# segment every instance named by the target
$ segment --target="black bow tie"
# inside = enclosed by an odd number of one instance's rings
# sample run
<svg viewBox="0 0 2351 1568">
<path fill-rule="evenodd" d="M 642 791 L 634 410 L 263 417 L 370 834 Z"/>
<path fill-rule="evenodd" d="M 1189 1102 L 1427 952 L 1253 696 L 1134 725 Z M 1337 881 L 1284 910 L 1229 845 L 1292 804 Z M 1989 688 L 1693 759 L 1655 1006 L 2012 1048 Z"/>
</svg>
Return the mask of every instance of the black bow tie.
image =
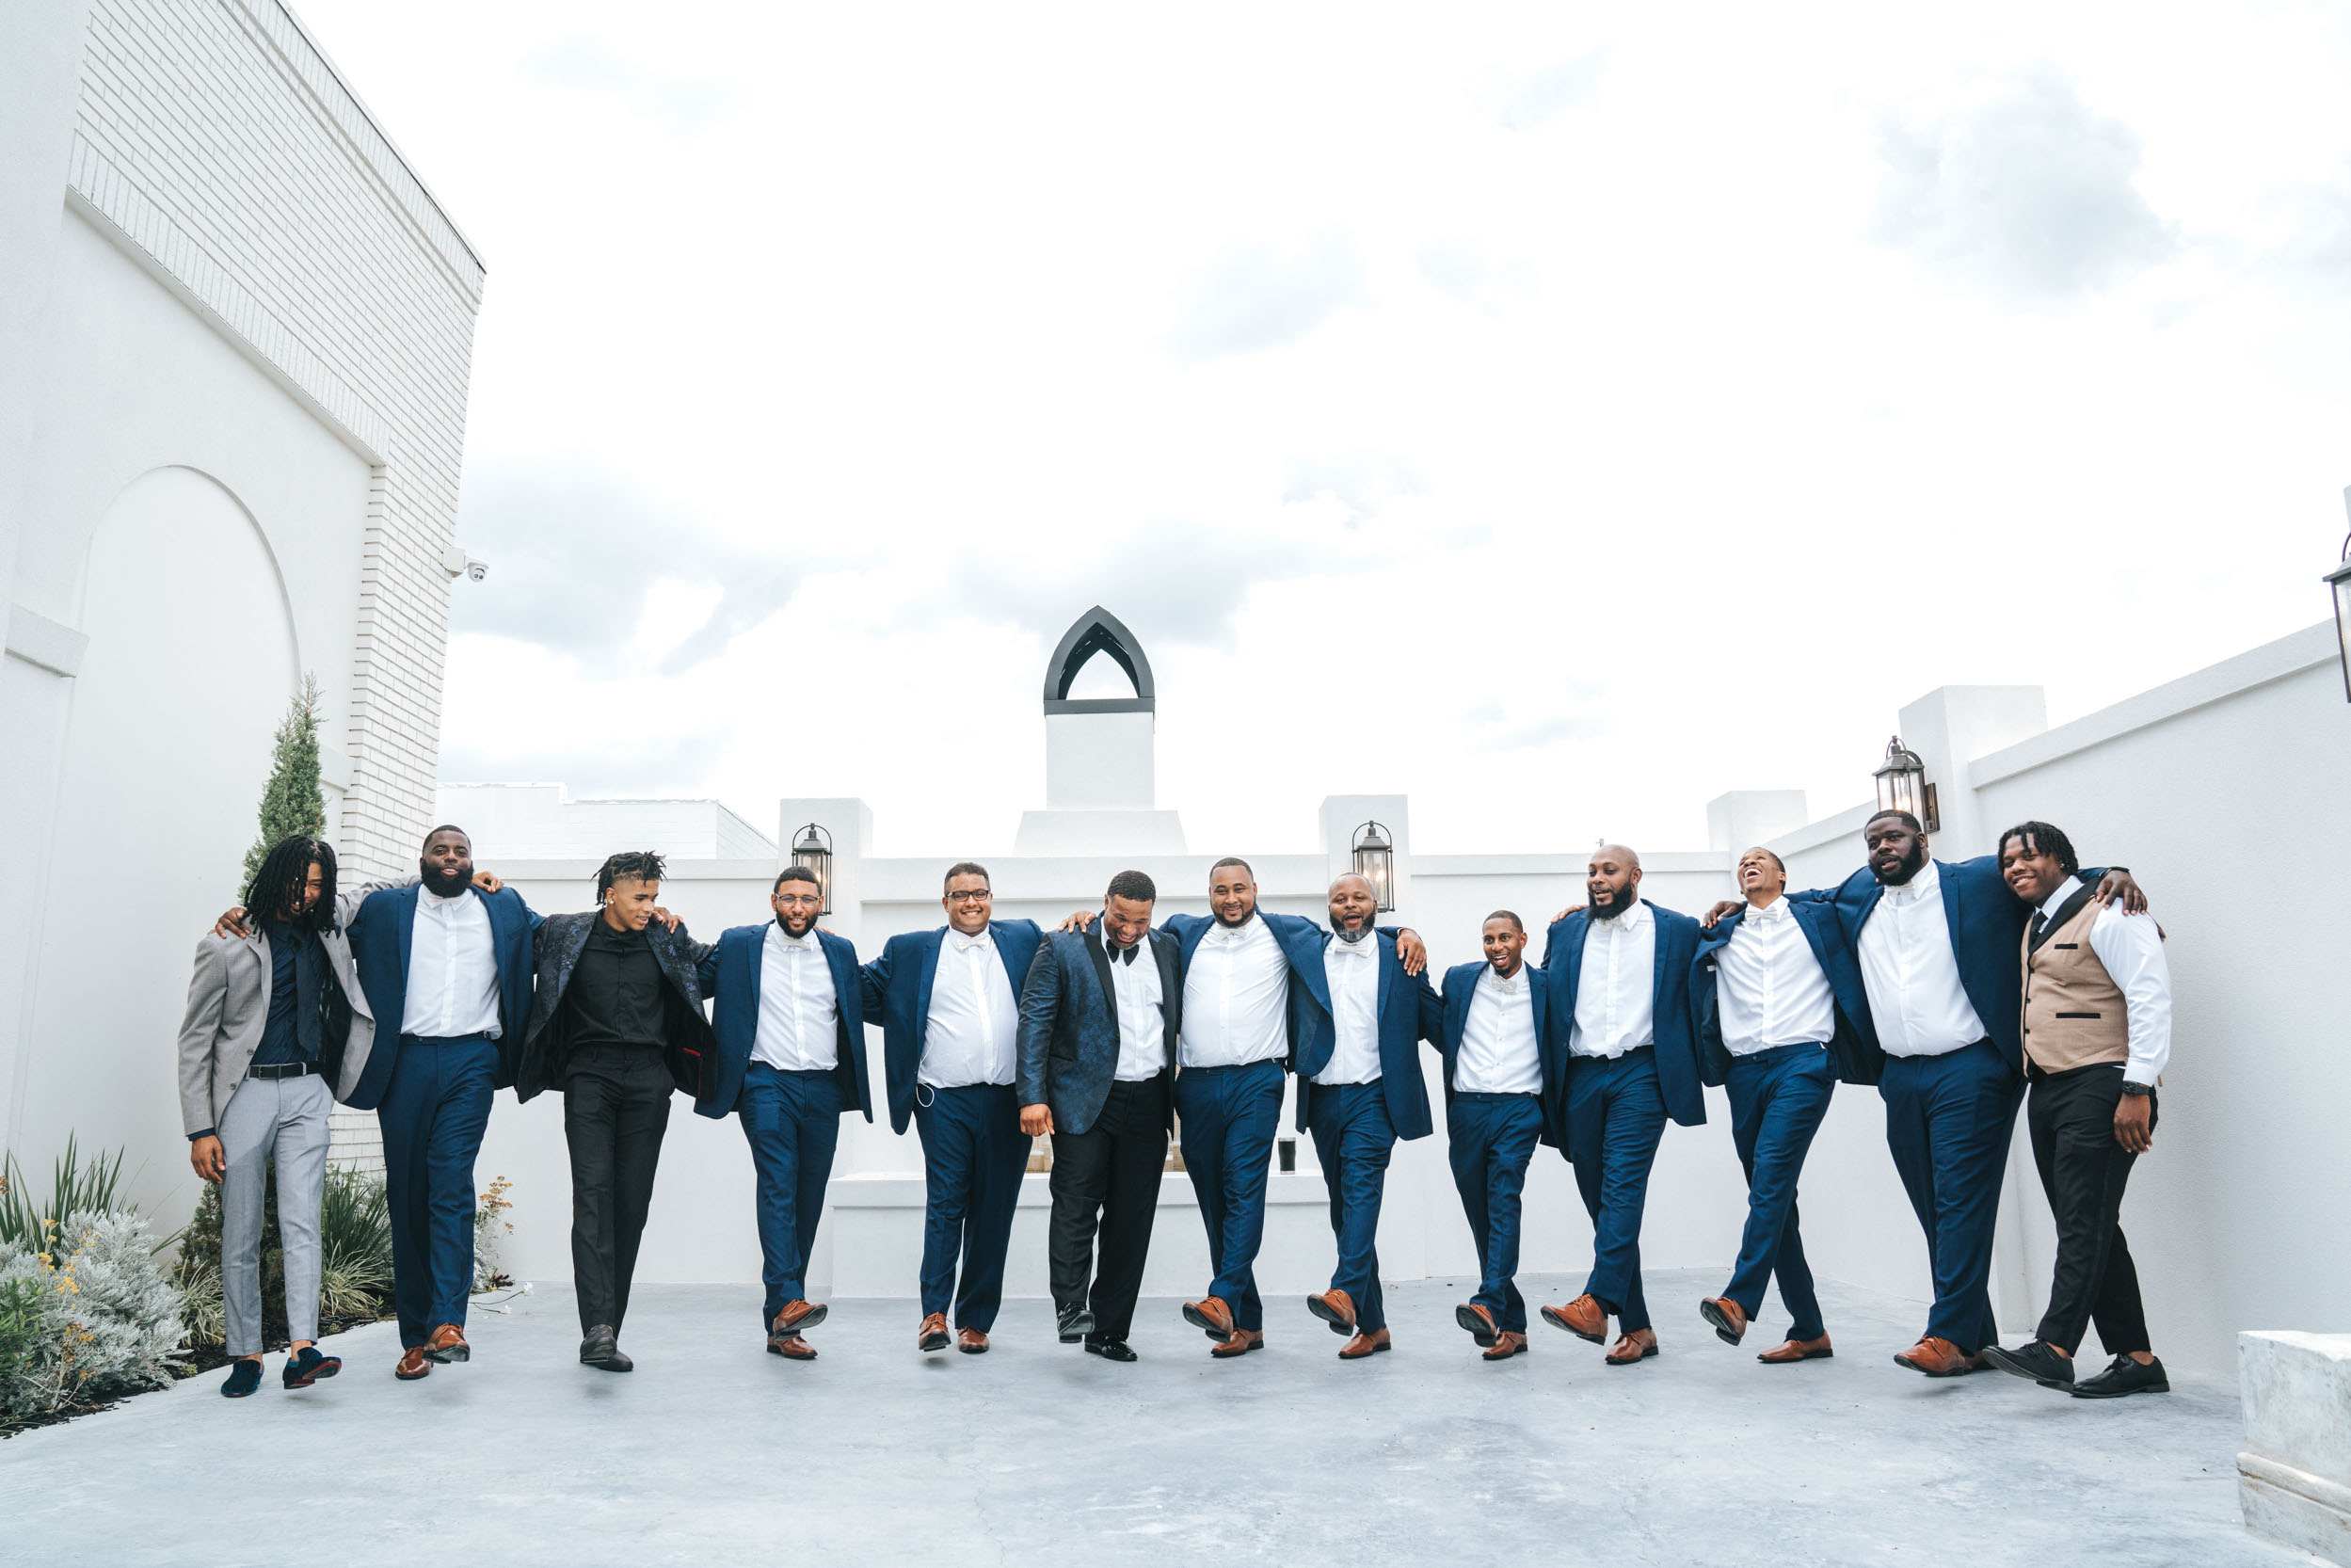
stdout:
<svg viewBox="0 0 2351 1568">
<path fill-rule="evenodd" d="M 1113 961 L 1132 964 L 1141 943 L 1131 946 L 1124 948 L 1112 947 L 1110 954 Z"/>
</svg>

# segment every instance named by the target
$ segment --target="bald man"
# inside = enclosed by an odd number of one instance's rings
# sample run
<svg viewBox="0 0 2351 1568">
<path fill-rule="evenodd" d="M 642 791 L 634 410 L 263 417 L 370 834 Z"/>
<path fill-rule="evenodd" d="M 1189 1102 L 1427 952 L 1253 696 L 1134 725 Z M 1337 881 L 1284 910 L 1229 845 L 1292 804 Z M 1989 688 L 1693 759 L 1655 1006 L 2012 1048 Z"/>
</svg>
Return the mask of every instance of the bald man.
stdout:
<svg viewBox="0 0 2351 1568">
<path fill-rule="evenodd" d="M 1621 1336 L 1605 1356 L 1610 1366 L 1628 1366 L 1658 1352 L 1641 1286 L 1638 1244 L 1650 1173 L 1668 1118 L 1686 1126 L 1703 1125 L 1705 1115 L 1688 981 L 1701 930 L 1697 921 L 1639 898 L 1640 857 L 1626 845 L 1607 844 L 1595 851 L 1587 869 L 1587 905 L 1550 926 L 1543 961 L 1555 1027 L 1569 1042 L 1564 1113 L 1557 1118 L 1594 1230 L 1594 1262 L 1584 1293 L 1563 1306 L 1543 1306 L 1543 1319 L 1592 1343 L 1606 1343 L 1609 1318 L 1617 1318 Z"/>
</svg>

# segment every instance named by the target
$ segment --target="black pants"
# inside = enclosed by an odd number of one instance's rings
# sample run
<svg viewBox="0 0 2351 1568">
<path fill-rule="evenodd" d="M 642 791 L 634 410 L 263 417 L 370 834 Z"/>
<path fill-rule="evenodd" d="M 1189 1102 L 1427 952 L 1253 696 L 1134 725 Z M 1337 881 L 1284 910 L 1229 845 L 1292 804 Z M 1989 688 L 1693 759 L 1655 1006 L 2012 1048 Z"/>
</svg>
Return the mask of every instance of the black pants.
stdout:
<svg viewBox="0 0 2351 1568">
<path fill-rule="evenodd" d="M 2135 1266 L 2119 1222 L 2119 1210 L 2135 1157 L 2116 1141 L 2113 1120 L 2123 1082 L 2123 1065 L 2106 1063 L 2050 1075 L 2033 1067 L 2026 1115 L 2035 1159 L 2055 1224 L 2057 1244 L 2052 1293 L 2038 1336 L 2071 1355 L 2076 1351 L 2092 1321 L 2108 1354 L 2151 1350 Z M 2155 1111 L 2151 1094 L 2151 1127 Z"/>
<path fill-rule="evenodd" d="M 668 1118 L 674 1082 L 661 1048 L 648 1046 L 592 1046 L 573 1054 L 565 1088 L 565 1127 L 569 1150 L 573 1193 L 572 1256 L 576 1296 L 583 1333 L 598 1325 L 621 1326 Z"/>
<path fill-rule="evenodd" d="M 1128 1338 L 1143 1277 L 1167 1148 L 1170 1093 L 1167 1074 L 1145 1080 L 1113 1082 L 1097 1120 L 1084 1133 L 1055 1131 L 1050 1176 L 1049 1283 L 1058 1311 L 1086 1304 L 1096 1316 L 1096 1335 L 1114 1341 Z"/>
</svg>

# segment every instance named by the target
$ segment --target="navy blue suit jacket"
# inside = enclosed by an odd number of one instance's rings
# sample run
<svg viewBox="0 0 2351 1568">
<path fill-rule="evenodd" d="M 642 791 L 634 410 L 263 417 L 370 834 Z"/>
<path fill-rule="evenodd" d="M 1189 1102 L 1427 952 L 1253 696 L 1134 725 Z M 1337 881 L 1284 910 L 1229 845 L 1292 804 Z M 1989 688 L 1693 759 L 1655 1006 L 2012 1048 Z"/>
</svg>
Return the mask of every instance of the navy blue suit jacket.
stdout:
<svg viewBox="0 0 2351 1568">
<path fill-rule="evenodd" d="M 2018 955 L 2032 911 L 2004 882 L 1996 855 L 1954 863 L 1937 860 L 1941 894 L 1962 988 L 2011 1071 L 2022 1075 L 2022 968 Z M 1791 899 L 1826 903 L 1834 908 L 1848 944 L 1858 952 L 1861 931 L 1879 902 L 1884 889 L 1865 864 L 1834 890 L 1819 889 L 1790 895 Z M 2095 888 L 2106 872 L 2102 868 L 2085 868 L 2078 873 L 2087 885 Z"/>
<path fill-rule="evenodd" d="M 702 992 L 712 1000 L 712 1024 L 715 1059 L 702 1074 L 702 1092 L 694 1104 L 697 1113 L 717 1119 L 737 1111 L 758 1030 L 764 939 L 774 920 L 726 930 L 700 961 L 697 977 Z M 854 945 L 845 939 L 819 929 L 816 933 L 830 969 L 837 999 L 837 1059 L 835 1077 L 844 1098 L 872 1122 L 872 1107 L 864 1051 L 864 990 Z"/>
<path fill-rule="evenodd" d="M 1653 1001 L 1655 1063 L 1664 1103 L 1671 1120 L 1686 1126 L 1702 1125 L 1705 1119 L 1702 1072 L 1690 997 L 1690 974 L 1702 929 L 1696 920 L 1644 901 L 1655 923 Z M 1581 909 L 1554 923 L 1548 930 L 1543 966 L 1555 983 L 1549 987 L 1554 1027 L 1564 1048 L 1571 1039 L 1581 959 L 1590 927 L 1590 911 Z"/>
<path fill-rule="evenodd" d="M 1292 996 L 1303 986 L 1326 1016 L 1331 1005 L 1321 957 L 1325 931 L 1310 919 L 1258 910 L 1255 914 L 1274 937 L 1288 963 L 1293 982 Z M 1205 936 L 1217 925 L 1215 918 L 1177 913 L 1165 918 L 1160 928 L 1178 941 L 1181 971 L 1188 972 L 1190 963 Z M 1293 1057 L 1297 1049 L 1299 1020 L 1294 1009 L 1287 1021 Z"/>
<path fill-rule="evenodd" d="M 1120 1043 L 1110 966 L 1096 921 L 1087 932 L 1048 933 L 1040 943 L 1021 994 L 1016 1093 L 1021 1105 L 1046 1104 L 1050 1108 L 1057 1132 L 1084 1133 L 1094 1125 L 1115 1080 Z M 1177 938 L 1162 929 L 1146 936 L 1160 976 L 1163 1000 L 1163 1063 L 1169 1072 L 1175 1069 L 1182 1003 L 1181 955 Z"/>
<path fill-rule="evenodd" d="M 403 1018 L 420 883 L 375 891 L 360 903 L 347 932 L 360 984 L 375 1018 L 378 1041 L 396 1041 L 407 1032 Z M 533 934 L 543 919 L 530 910 L 519 893 L 507 887 L 493 894 L 471 886 L 467 891 L 486 904 L 493 940 L 501 1016 L 496 1088 L 508 1088 L 516 1083 L 532 1009 L 534 961 Z M 395 1048 L 375 1050 L 346 1104 L 361 1111 L 380 1106 L 399 1051 Z"/>
<path fill-rule="evenodd" d="M 887 940 L 880 954 L 861 970 L 865 1017 L 879 1020 L 884 1031 L 886 1096 L 892 1129 L 903 1135 L 914 1110 L 919 1067 L 927 1033 L 932 993 L 947 926 L 931 931 L 895 936 Z M 991 921 L 989 929 L 1017 1005 L 1043 933 L 1033 920 Z"/>
<path fill-rule="evenodd" d="M 1832 908 L 1825 903 L 1788 901 L 1789 914 L 1796 920 L 1830 984 L 1834 1005 L 1834 1036 L 1827 1043 L 1843 1081 L 1863 1084 L 1878 1082 L 1883 1066 L 1856 956 Z M 1727 946 L 1748 908 L 1744 905 L 1702 934 L 1691 977 L 1692 1007 L 1698 1032 L 1703 1079 L 1708 1085 L 1721 1085 L 1727 1079 L 1731 1058 L 1722 1042 L 1719 1003 L 1718 969 L 1719 950 Z"/>
<path fill-rule="evenodd" d="M 1379 967 L 1377 1006 L 1378 1045 L 1386 1110 L 1397 1136 L 1404 1141 L 1426 1136 L 1432 1130 L 1431 1114 L 1416 1052 L 1420 1040 L 1442 1041 L 1444 1006 L 1426 975 L 1407 976 L 1395 950 L 1395 932 L 1381 929 L 1364 939 L 1378 944 L 1375 955 Z M 1292 1043 L 1291 1064 L 1299 1079 L 1295 1125 L 1302 1131 L 1309 1126 L 1312 1097 L 1319 1089 L 1310 1079 L 1328 1067 L 1335 1044 L 1335 1028 L 1329 996 L 1325 936 L 1317 931 L 1312 984 L 1293 984 L 1289 989 L 1289 1028 Z"/>
<path fill-rule="evenodd" d="M 1556 988 L 1550 976 L 1533 965 L 1522 968 L 1530 983 L 1542 1082 L 1540 1099 L 1543 1117 L 1542 1142 L 1566 1147 L 1566 1086 L 1569 1035 L 1559 1026 L 1550 993 Z M 1455 1066 L 1471 1002 L 1480 976 L 1490 964 L 1479 961 L 1454 966 L 1445 973 L 1440 1008 L 1440 1030 L 1432 1041 L 1443 1058 L 1443 1081 L 1448 1105 L 1455 1092 Z"/>
</svg>

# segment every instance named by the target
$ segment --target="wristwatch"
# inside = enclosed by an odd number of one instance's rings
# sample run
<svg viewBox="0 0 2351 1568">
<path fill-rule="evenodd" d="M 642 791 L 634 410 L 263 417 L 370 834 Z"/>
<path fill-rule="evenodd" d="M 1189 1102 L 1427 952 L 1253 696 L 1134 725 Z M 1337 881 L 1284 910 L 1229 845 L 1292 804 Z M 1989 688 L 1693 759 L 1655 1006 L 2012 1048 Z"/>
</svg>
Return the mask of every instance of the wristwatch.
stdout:
<svg viewBox="0 0 2351 1568">
<path fill-rule="evenodd" d="M 2126 1080 L 2120 1085 L 2122 1094 L 2135 1096 L 2145 1096 L 2151 1093 L 2153 1086 L 2150 1084 L 2140 1083 Z"/>
</svg>

